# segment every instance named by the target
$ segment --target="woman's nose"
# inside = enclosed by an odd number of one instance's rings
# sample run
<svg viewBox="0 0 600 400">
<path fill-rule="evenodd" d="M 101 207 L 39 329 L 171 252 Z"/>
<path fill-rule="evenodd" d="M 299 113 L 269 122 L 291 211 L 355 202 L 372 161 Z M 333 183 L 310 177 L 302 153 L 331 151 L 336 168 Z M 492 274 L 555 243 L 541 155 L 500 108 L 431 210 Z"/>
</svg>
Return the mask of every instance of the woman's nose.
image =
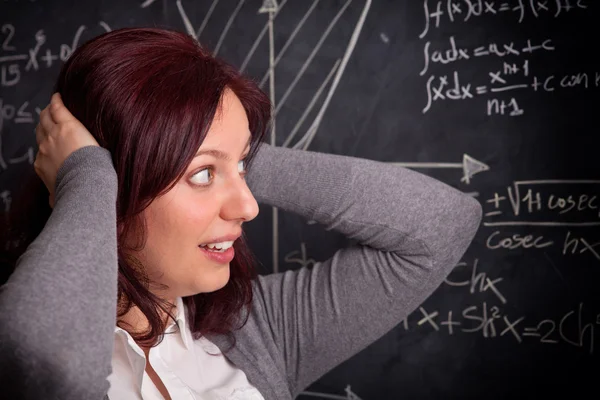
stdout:
<svg viewBox="0 0 600 400">
<path fill-rule="evenodd" d="M 240 178 L 233 183 L 230 188 L 230 194 L 222 209 L 223 219 L 232 220 L 238 219 L 246 222 L 255 218 L 259 212 L 258 204 L 246 183 L 246 181 Z"/>
</svg>

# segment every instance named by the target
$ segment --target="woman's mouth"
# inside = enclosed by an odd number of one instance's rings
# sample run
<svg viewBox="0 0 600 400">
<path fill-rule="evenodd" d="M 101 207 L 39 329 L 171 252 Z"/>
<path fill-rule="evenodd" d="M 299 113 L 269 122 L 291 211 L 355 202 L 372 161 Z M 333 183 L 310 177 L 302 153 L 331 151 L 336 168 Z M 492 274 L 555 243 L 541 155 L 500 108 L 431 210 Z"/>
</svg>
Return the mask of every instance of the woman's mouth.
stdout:
<svg viewBox="0 0 600 400">
<path fill-rule="evenodd" d="M 212 249 L 205 246 L 199 245 L 198 247 L 205 257 L 213 261 L 221 264 L 225 264 L 230 262 L 233 260 L 235 253 L 233 246 L 226 248 L 222 249 L 212 248 Z"/>
</svg>

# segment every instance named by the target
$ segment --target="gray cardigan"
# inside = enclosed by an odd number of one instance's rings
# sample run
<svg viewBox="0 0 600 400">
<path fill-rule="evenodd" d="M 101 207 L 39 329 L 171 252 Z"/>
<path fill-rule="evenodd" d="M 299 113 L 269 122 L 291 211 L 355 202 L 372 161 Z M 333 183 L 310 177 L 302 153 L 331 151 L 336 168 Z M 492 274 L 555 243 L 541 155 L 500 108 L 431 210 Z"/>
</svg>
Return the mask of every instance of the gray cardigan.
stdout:
<svg viewBox="0 0 600 400">
<path fill-rule="evenodd" d="M 264 143 L 247 176 L 248 185 L 258 201 L 315 221 L 356 241 L 356 245 L 340 249 L 329 259 L 297 270 L 259 276 L 254 283 L 254 299 L 247 324 L 236 333 L 237 346 L 226 355 L 230 361 L 245 372 L 250 382 L 269 400 L 292 399 L 326 373 L 387 333 L 405 318 L 437 288 L 465 253 L 480 224 L 482 207 L 475 199 L 437 180 L 414 171 L 382 162 L 353 157 L 275 147 Z M 116 216 L 117 178 L 108 150 L 89 145 L 72 153 L 57 172 L 55 207 L 42 232 L 19 259 L 17 268 L 6 284 L 0 287 L 0 393 L 15 393 L 10 399 L 47 399 L 78 400 L 107 398 L 116 317 L 117 267 Z M 224 336 L 208 336 L 221 349 L 228 345 Z"/>
</svg>

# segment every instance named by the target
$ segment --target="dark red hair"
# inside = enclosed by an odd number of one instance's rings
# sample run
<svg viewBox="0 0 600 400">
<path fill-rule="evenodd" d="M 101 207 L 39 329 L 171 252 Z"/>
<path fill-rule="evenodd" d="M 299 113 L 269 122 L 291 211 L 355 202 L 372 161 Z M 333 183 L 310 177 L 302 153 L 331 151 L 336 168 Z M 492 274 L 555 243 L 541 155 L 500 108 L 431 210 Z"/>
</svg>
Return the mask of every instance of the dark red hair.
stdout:
<svg viewBox="0 0 600 400">
<path fill-rule="evenodd" d="M 146 241 L 146 229 L 141 212 L 157 197 L 172 188 L 183 175 L 205 137 L 226 89 L 232 90 L 244 106 L 253 138 L 247 164 L 248 169 L 270 122 L 271 106 L 268 96 L 251 80 L 224 61 L 213 56 L 188 34 L 170 29 L 146 28 L 123 28 L 100 35 L 81 45 L 62 66 L 55 88 L 72 114 L 85 125 L 101 146 L 109 150 L 118 178 L 117 218 L 119 271 L 118 276 L 119 319 L 135 304 L 145 315 L 151 325 L 145 334 L 133 335 L 135 340 L 146 345 L 158 345 L 165 326 L 160 309 L 173 318 L 167 303 L 151 294 L 143 267 L 130 256 L 130 250 L 140 250 Z M 194 338 L 210 333 L 231 334 L 236 327 L 237 316 L 243 307 L 249 307 L 252 300 L 251 280 L 256 277 L 255 260 L 243 236 L 235 244 L 235 258 L 231 263 L 230 280 L 221 290 L 182 298 L 188 310 L 187 317 Z M 18 203 L 23 207 L 12 209 L 10 237 L 4 243 L 19 244 L 12 248 L 12 267 L 18 257 L 41 231 L 50 213 L 47 192 L 39 177 Z M 139 238 L 135 245 L 126 248 L 125 238 Z M 35 206 L 36 214 L 27 222 L 23 221 L 24 214 L 30 215 Z"/>
</svg>

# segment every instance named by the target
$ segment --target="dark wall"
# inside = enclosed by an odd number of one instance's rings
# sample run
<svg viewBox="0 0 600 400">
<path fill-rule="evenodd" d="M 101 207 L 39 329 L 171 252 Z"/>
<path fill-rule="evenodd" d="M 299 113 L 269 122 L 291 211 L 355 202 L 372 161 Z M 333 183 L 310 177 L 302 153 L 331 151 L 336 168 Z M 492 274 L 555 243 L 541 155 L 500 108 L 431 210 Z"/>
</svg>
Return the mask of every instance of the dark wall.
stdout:
<svg viewBox="0 0 600 400">
<path fill-rule="evenodd" d="M 312 385 L 300 398 L 358 398 L 362 399 L 515 398 L 527 395 L 577 395 L 587 389 L 597 397 L 600 343 L 600 233 L 600 170 L 597 121 L 600 66 L 597 57 L 599 5 L 593 0 L 421 1 L 346 1 L 280 0 L 274 21 L 276 144 L 397 163 L 431 175 L 474 196 L 482 203 L 485 215 L 479 233 L 456 269 L 428 300 L 392 331 Z M 220 0 L 210 14 L 212 1 L 32 1 L 0 0 L 0 207 L 9 210 L 13 193 L 33 168 L 37 114 L 47 104 L 60 65 L 79 44 L 109 29 L 131 26 L 162 26 L 195 32 L 199 40 L 261 82 L 266 92 L 271 93 L 266 73 L 269 65 L 268 13 L 259 13 L 261 0 Z M 275 227 L 270 208 L 263 207 L 258 218 L 248 225 L 252 245 L 263 264 L 262 273 L 293 269 L 330 256 L 348 240 L 280 210 Z M 273 234 L 279 239 L 274 250 Z"/>
</svg>

